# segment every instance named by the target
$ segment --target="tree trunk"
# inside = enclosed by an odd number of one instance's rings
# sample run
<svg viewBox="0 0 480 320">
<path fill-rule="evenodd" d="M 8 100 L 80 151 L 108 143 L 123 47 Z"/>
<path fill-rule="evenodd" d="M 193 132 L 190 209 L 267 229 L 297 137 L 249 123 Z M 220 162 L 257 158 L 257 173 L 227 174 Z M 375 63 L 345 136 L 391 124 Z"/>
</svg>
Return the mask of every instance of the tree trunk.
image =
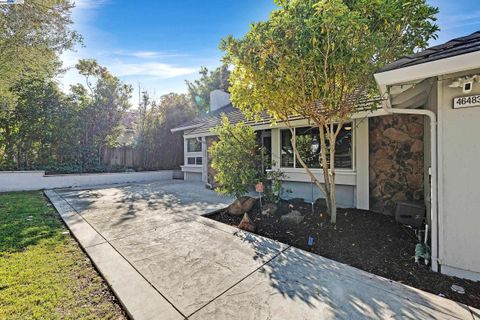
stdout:
<svg viewBox="0 0 480 320">
<path fill-rule="evenodd" d="M 293 128 L 289 125 L 288 126 L 288 127 L 292 134 L 291 142 L 292 144 L 292 148 L 295 154 L 296 158 L 300 163 L 310 177 L 313 182 L 325 195 L 327 191 L 325 187 L 321 183 L 302 159 L 300 154 L 296 147 L 295 137 Z"/>
<path fill-rule="evenodd" d="M 287 125 L 292 134 L 291 142 L 293 150 L 298 161 L 302 166 L 315 184 L 324 194 L 327 207 L 327 210 L 331 217 L 331 223 L 335 224 L 337 215 L 336 200 L 335 169 L 335 150 L 336 138 L 338 134 L 339 128 L 335 130 L 333 125 L 319 125 L 321 150 L 320 157 L 324 179 L 325 180 L 323 184 L 317 178 L 303 160 L 296 147 L 295 134 L 294 129 L 287 123 Z M 330 144 L 327 148 L 326 137 L 327 133 Z"/>
<path fill-rule="evenodd" d="M 326 136 L 325 129 L 329 137 L 329 141 L 331 142 L 332 138 L 331 131 L 331 127 L 327 125 L 320 125 L 319 127 L 321 148 L 321 154 L 322 168 L 325 181 L 325 190 L 326 188 L 325 196 L 328 212 L 331 218 L 331 223 L 336 223 L 336 208 L 335 185 L 335 181 L 334 170 L 329 168 L 333 168 L 332 164 L 332 155 L 335 151 L 335 148 L 331 149 L 332 143 L 330 145 L 330 164 L 327 157 L 327 152 L 328 148 L 326 142 Z"/>
<path fill-rule="evenodd" d="M 336 134 L 333 124 L 330 124 L 329 128 L 329 133 L 330 137 L 329 139 L 330 143 L 329 147 L 330 161 L 329 165 L 330 177 L 330 200 L 332 204 L 332 208 L 330 213 L 331 217 L 331 223 L 336 224 L 337 213 L 336 202 L 336 196 L 335 173 L 335 163 L 336 141 Z"/>
</svg>

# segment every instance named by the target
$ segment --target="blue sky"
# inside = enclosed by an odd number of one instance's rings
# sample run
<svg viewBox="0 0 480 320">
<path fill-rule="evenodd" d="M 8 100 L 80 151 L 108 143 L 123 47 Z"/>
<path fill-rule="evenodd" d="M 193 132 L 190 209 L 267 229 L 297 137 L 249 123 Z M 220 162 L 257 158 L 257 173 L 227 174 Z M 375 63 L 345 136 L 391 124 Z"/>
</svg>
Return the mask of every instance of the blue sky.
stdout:
<svg viewBox="0 0 480 320">
<path fill-rule="evenodd" d="M 186 92 L 185 79 L 196 79 L 201 66 L 212 68 L 219 66 L 222 52 L 217 48 L 221 39 L 230 34 L 240 36 L 246 32 L 251 22 L 265 20 L 275 7 L 272 0 L 162 0 L 158 1 L 146 0 L 75 0 L 77 5 L 73 13 L 75 28 L 83 34 L 86 46 L 77 48 L 76 52 L 65 53 L 62 58 L 65 67 L 73 67 L 79 58 L 95 58 L 125 82 L 133 85 L 136 89 L 132 103 L 138 102 L 138 85 L 158 99 L 161 95 L 170 92 Z M 480 0 L 428 0 L 431 4 L 439 7 L 440 11 L 438 24 L 441 28 L 438 40 L 432 41 L 431 45 L 480 30 Z M 69 70 L 60 80 L 66 91 L 71 84 L 84 81 L 74 70 Z"/>
</svg>

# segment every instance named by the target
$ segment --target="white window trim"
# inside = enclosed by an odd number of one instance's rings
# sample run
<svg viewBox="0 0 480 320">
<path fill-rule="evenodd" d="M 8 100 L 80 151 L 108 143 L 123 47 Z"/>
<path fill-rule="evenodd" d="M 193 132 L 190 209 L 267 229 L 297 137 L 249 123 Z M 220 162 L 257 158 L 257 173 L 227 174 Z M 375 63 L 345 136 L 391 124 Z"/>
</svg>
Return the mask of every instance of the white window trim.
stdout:
<svg viewBox="0 0 480 320">
<path fill-rule="evenodd" d="M 345 124 L 350 122 L 352 125 L 352 168 L 335 168 L 335 172 L 342 173 L 356 173 L 356 121 L 352 119 L 353 120 L 343 123 Z M 296 173 L 294 172 L 303 173 L 306 171 L 303 167 L 299 168 L 296 167 L 296 163 L 297 161 L 295 153 L 293 157 L 293 163 L 294 161 L 293 167 L 283 167 L 281 161 L 282 136 L 281 131 L 284 130 L 288 130 L 288 128 L 279 128 L 280 131 L 278 135 L 279 142 L 278 144 L 279 148 L 278 153 L 280 158 L 279 161 L 279 167 L 280 171 Z M 323 168 L 309 168 L 312 173 L 316 174 L 323 175 Z M 295 134 L 297 128 L 309 127 L 309 125 L 298 125 L 293 127 Z M 296 135 L 293 136 L 296 137 Z"/>
<path fill-rule="evenodd" d="M 184 137 L 184 167 L 189 168 L 187 167 L 198 168 L 202 168 L 204 160 L 203 153 L 204 144 L 202 140 L 202 142 L 201 147 L 202 145 L 202 150 L 198 152 L 188 152 L 188 140 L 191 139 L 197 139 L 197 137 L 193 137 L 188 138 Z M 202 164 L 188 164 L 188 158 L 196 158 L 198 157 L 202 158 Z"/>
</svg>

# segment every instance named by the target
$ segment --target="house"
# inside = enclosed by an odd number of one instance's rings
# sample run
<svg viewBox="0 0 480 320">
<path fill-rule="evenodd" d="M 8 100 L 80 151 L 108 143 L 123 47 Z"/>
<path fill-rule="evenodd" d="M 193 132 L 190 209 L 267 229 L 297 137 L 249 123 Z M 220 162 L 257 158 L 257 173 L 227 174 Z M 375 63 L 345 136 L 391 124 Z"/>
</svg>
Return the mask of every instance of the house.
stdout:
<svg viewBox="0 0 480 320">
<path fill-rule="evenodd" d="M 426 206 L 427 220 L 431 234 L 432 270 L 448 274 L 480 281 L 480 238 L 478 234 L 480 226 L 480 170 L 477 166 L 480 156 L 480 127 L 476 122 L 480 120 L 480 31 L 469 36 L 455 39 L 446 43 L 400 59 L 378 71 L 375 76 L 383 98 L 376 111 L 359 111 L 344 125 L 338 138 L 336 164 L 337 202 L 340 207 L 353 207 L 393 215 L 398 201 L 422 202 Z M 206 118 L 197 119 L 174 130 L 184 132 L 185 163 L 182 167 L 186 180 L 200 180 L 211 186 L 213 182 L 213 174 L 209 166 L 208 148 L 215 139 L 210 130 L 219 123 L 222 113 L 233 123 L 244 121 L 256 130 L 260 141 L 271 153 L 273 169 L 279 169 L 287 175 L 283 186 L 293 191 L 288 197 L 300 197 L 310 201 L 323 197 L 294 157 L 290 142 L 291 134 L 283 123 L 273 124 L 268 116 L 261 116 L 259 122 L 248 121 L 230 102 L 228 93 L 215 90 L 211 97 L 211 112 Z M 310 142 L 312 157 L 307 161 L 315 174 L 322 180 L 322 172 L 315 156 L 319 152 L 318 131 L 310 125 L 308 119 L 292 119 L 295 130 L 295 138 Z"/>
</svg>

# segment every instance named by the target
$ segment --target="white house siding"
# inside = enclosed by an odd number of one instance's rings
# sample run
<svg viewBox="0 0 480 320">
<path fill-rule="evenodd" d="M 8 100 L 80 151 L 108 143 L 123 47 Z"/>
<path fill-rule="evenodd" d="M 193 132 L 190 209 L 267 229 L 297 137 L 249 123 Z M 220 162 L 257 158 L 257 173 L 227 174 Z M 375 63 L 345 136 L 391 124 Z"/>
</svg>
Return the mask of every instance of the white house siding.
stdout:
<svg viewBox="0 0 480 320">
<path fill-rule="evenodd" d="M 200 172 L 195 172 L 185 171 L 184 178 L 184 180 L 189 181 L 202 181 L 202 173 Z"/>
<path fill-rule="evenodd" d="M 461 88 L 449 88 L 448 86 L 457 75 L 447 75 L 440 79 L 438 86 L 439 156 L 439 238 L 441 271 L 449 274 L 472 278 L 480 280 L 480 172 L 479 168 L 480 156 L 480 107 L 460 109 L 453 109 L 453 97 L 480 94 L 480 84 L 475 83 L 473 92 L 469 94 L 463 94 Z M 480 70 L 467 72 L 479 74 Z"/>
<path fill-rule="evenodd" d="M 285 192 L 283 197 L 287 199 L 298 198 L 303 198 L 307 202 L 312 202 L 312 190 L 313 192 L 313 201 L 319 198 L 324 198 L 324 196 L 314 184 L 312 189 L 312 183 L 286 181 L 283 185 L 284 189 L 290 190 L 292 192 Z M 337 206 L 343 208 L 350 208 L 355 207 L 355 187 L 347 185 L 337 185 L 336 188 L 337 202 Z"/>
</svg>

